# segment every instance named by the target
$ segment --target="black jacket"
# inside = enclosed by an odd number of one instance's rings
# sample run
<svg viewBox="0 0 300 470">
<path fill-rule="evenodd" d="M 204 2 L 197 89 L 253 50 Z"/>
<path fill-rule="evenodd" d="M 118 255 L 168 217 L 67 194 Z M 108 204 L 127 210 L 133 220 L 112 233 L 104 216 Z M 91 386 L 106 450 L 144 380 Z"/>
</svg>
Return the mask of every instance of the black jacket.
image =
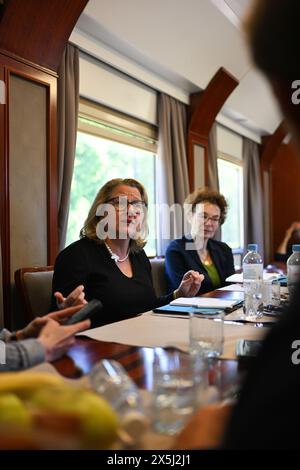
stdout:
<svg viewBox="0 0 300 470">
<path fill-rule="evenodd" d="M 183 238 L 172 241 L 168 247 L 166 253 L 166 259 L 165 266 L 169 289 L 172 290 L 177 289 L 185 272 L 189 270 L 194 270 L 205 276 L 204 280 L 201 285 L 199 293 L 205 293 L 214 289 L 212 282 L 208 275 L 207 271 L 201 261 L 196 250 L 186 250 L 186 244 L 193 241 L 183 237 Z M 221 285 L 220 287 L 225 285 L 225 279 L 235 273 L 232 249 L 225 243 L 210 239 L 208 241 L 207 248 L 218 272 L 221 280 Z"/>
</svg>

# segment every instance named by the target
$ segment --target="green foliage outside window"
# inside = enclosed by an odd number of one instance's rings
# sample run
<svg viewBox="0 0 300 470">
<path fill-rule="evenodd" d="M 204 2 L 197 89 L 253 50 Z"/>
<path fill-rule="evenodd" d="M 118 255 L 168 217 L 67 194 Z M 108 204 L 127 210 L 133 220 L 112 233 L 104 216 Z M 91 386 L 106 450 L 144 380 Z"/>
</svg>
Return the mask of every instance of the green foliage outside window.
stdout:
<svg viewBox="0 0 300 470">
<path fill-rule="evenodd" d="M 154 256 L 156 252 L 155 237 L 155 215 L 154 211 L 155 193 L 154 173 L 155 169 L 155 156 L 153 153 L 113 141 L 87 134 L 82 132 L 78 132 L 73 178 L 72 182 L 70 207 L 66 246 L 78 239 L 80 230 L 86 218 L 91 205 L 100 187 L 112 178 L 134 178 L 140 181 L 145 187 L 147 191 L 149 199 L 149 227 L 150 231 L 146 251 L 148 256 Z"/>
</svg>

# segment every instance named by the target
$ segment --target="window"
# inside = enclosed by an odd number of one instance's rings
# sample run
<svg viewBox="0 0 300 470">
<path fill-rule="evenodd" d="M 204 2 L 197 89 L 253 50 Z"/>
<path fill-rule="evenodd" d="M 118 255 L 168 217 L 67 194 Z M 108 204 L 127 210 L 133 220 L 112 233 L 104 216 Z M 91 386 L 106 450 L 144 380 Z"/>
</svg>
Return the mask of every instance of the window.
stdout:
<svg viewBox="0 0 300 470">
<path fill-rule="evenodd" d="M 229 207 L 226 221 L 222 226 L 222 240 L 225 242 L 236 252 L 243 249 L 243 171 L 242 162 L 228 156 L 219 153 L 218 163 L 218 167 L 220 191 L 225 197 L 228 203 Z"/>
<path fill-rule="evenodd" d="M 102 107 L 90 103 L 81 99 L 79 111 L 79 120 L 73 178 L 72 183 L 66 246 L 79 238 L 79 233 L 86 218 L 91 205 L 99 189 L 104 183 L 113 178 L 134 178 L 140 181 L 146 188 L 149 199 L 149 236 L 145 250 L 148 256 L 156 256 L 156 234 L 155 212 L 150 208 L 155 206 L 155 164 L 157 140 L 155 127 Z"/>
</svg>

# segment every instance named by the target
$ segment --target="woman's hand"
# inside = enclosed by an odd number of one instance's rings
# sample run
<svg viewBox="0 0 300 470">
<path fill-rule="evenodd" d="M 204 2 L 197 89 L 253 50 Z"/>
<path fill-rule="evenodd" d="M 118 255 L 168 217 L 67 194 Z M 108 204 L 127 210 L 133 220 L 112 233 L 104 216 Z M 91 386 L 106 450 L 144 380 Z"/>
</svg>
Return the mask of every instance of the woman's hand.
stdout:
<svg viewBox="0 0 300 470">
<path fill-rule="evenodd" d="M 80 305 L 84 305 L 88 302 L 85 300 L 84 285 L 80 285 L 72 291 L 67 297 L 65 297 L 59 292 L 55 292 L 54 295 L 56 298 L 57 305 L 60 310 L 68 307 Z"/>
<path fill-rule="evenodd" d="M 30 338 L 34 338 L 38 337 L 41 331 L 44 327 L 50 320 L 54 320 L 60 324 L 64 324 L 66 320 L 80 310 L 83 306 L 83 304 L 77 306 L 64 309 L 57 312 L 50 313 L 42 317 L 37 317 L 32 321 L 23 329 L 16 332 L 16 336 L 18 340 L 21 340 Z"/>
<path fill-rule="evenodd" d="M 73 325 L 63 326 L 58 323 L 54 320 L 48 317 L 48 322 L 41 331 L 39 335 L 37 340 L 41 343 L 45 351 L 45 361 L 53 361 L 57 359 L 63 355 L 73 345 L 75 341 L 75 334 L 81 331 L 88 329 L 90 326 L 90 320 L 86 320 Z"/>
<path fill-rule="evenodd" d="M 191 270 L 187 272 L 186 272 L 183 277 L 180 285 L 178 289 L 177 290 L 176 297 L 191 297 L 195 296 L 198 292 L 201 286 L 201 284 L 204 278 L 204 275 L 200 274 L 196 271 Z"/>
</svg>

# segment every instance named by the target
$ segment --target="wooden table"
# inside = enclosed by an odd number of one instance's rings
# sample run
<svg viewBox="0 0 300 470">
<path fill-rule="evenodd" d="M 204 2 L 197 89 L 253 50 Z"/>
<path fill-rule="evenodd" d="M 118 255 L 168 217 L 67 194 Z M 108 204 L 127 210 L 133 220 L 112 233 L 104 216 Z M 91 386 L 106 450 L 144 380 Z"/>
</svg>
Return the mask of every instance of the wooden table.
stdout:
<svg viewBox="0 0 300 470">
<path fill-rule="evenodd" d="M 113 359 L 121 363 L 131 377 L 140 388 L 150 390 L 153 388 L 153 374 L 152 367 L 153 349 L 149 348 L 128 346 L 114 343 L 98 341 L 82 337 L 78 337 L 74 346 L 69 350 L 68 355 L 58 360 L 53 363 L 54 367 L 66 378 L 79 378 L 83 375 L 89 373 L 93 366 L 102 359 Z M 210 385 L 215 385 L 226 395 L 239 383 L 241 368 L 237 360 L 230 360 L 223 359 L 211 361 L 209 365 L 209 381 Z"/>
<path fill-rule="evenodd" d="M 121 363 L 138 386 L 145 389 L 151 390 L 153 385 L 152 374 L 152 367 L 153 349 L 145 347 L 138 347 L 109 342 L 95 340 L 81 336 L 76 338 L 75 345 L 69 349 L 68 355 L 53 363 L 56 369 L 64 376 L 68 378 L 79 378 L 84 374 L 88 374 L 96 363 L 102 359 L 113 359 Z M 217 378 L 222 384 L 222 388 L 225 390 L 233 384 L 236 384 L 239 380 L 241 367 L 236 360 L 230 360 L 222 359 L 214 362 L 209 371 L 209 379 L 210 383 L 216 383 Z M 242 300 L 242 293 L 238 291 L 223 291 L 217 290 L 204 295 L 208 297 L 222 298 L 230 300 Z M 244 370 L 244 364 L 241 369 Z"/>
</svg>

